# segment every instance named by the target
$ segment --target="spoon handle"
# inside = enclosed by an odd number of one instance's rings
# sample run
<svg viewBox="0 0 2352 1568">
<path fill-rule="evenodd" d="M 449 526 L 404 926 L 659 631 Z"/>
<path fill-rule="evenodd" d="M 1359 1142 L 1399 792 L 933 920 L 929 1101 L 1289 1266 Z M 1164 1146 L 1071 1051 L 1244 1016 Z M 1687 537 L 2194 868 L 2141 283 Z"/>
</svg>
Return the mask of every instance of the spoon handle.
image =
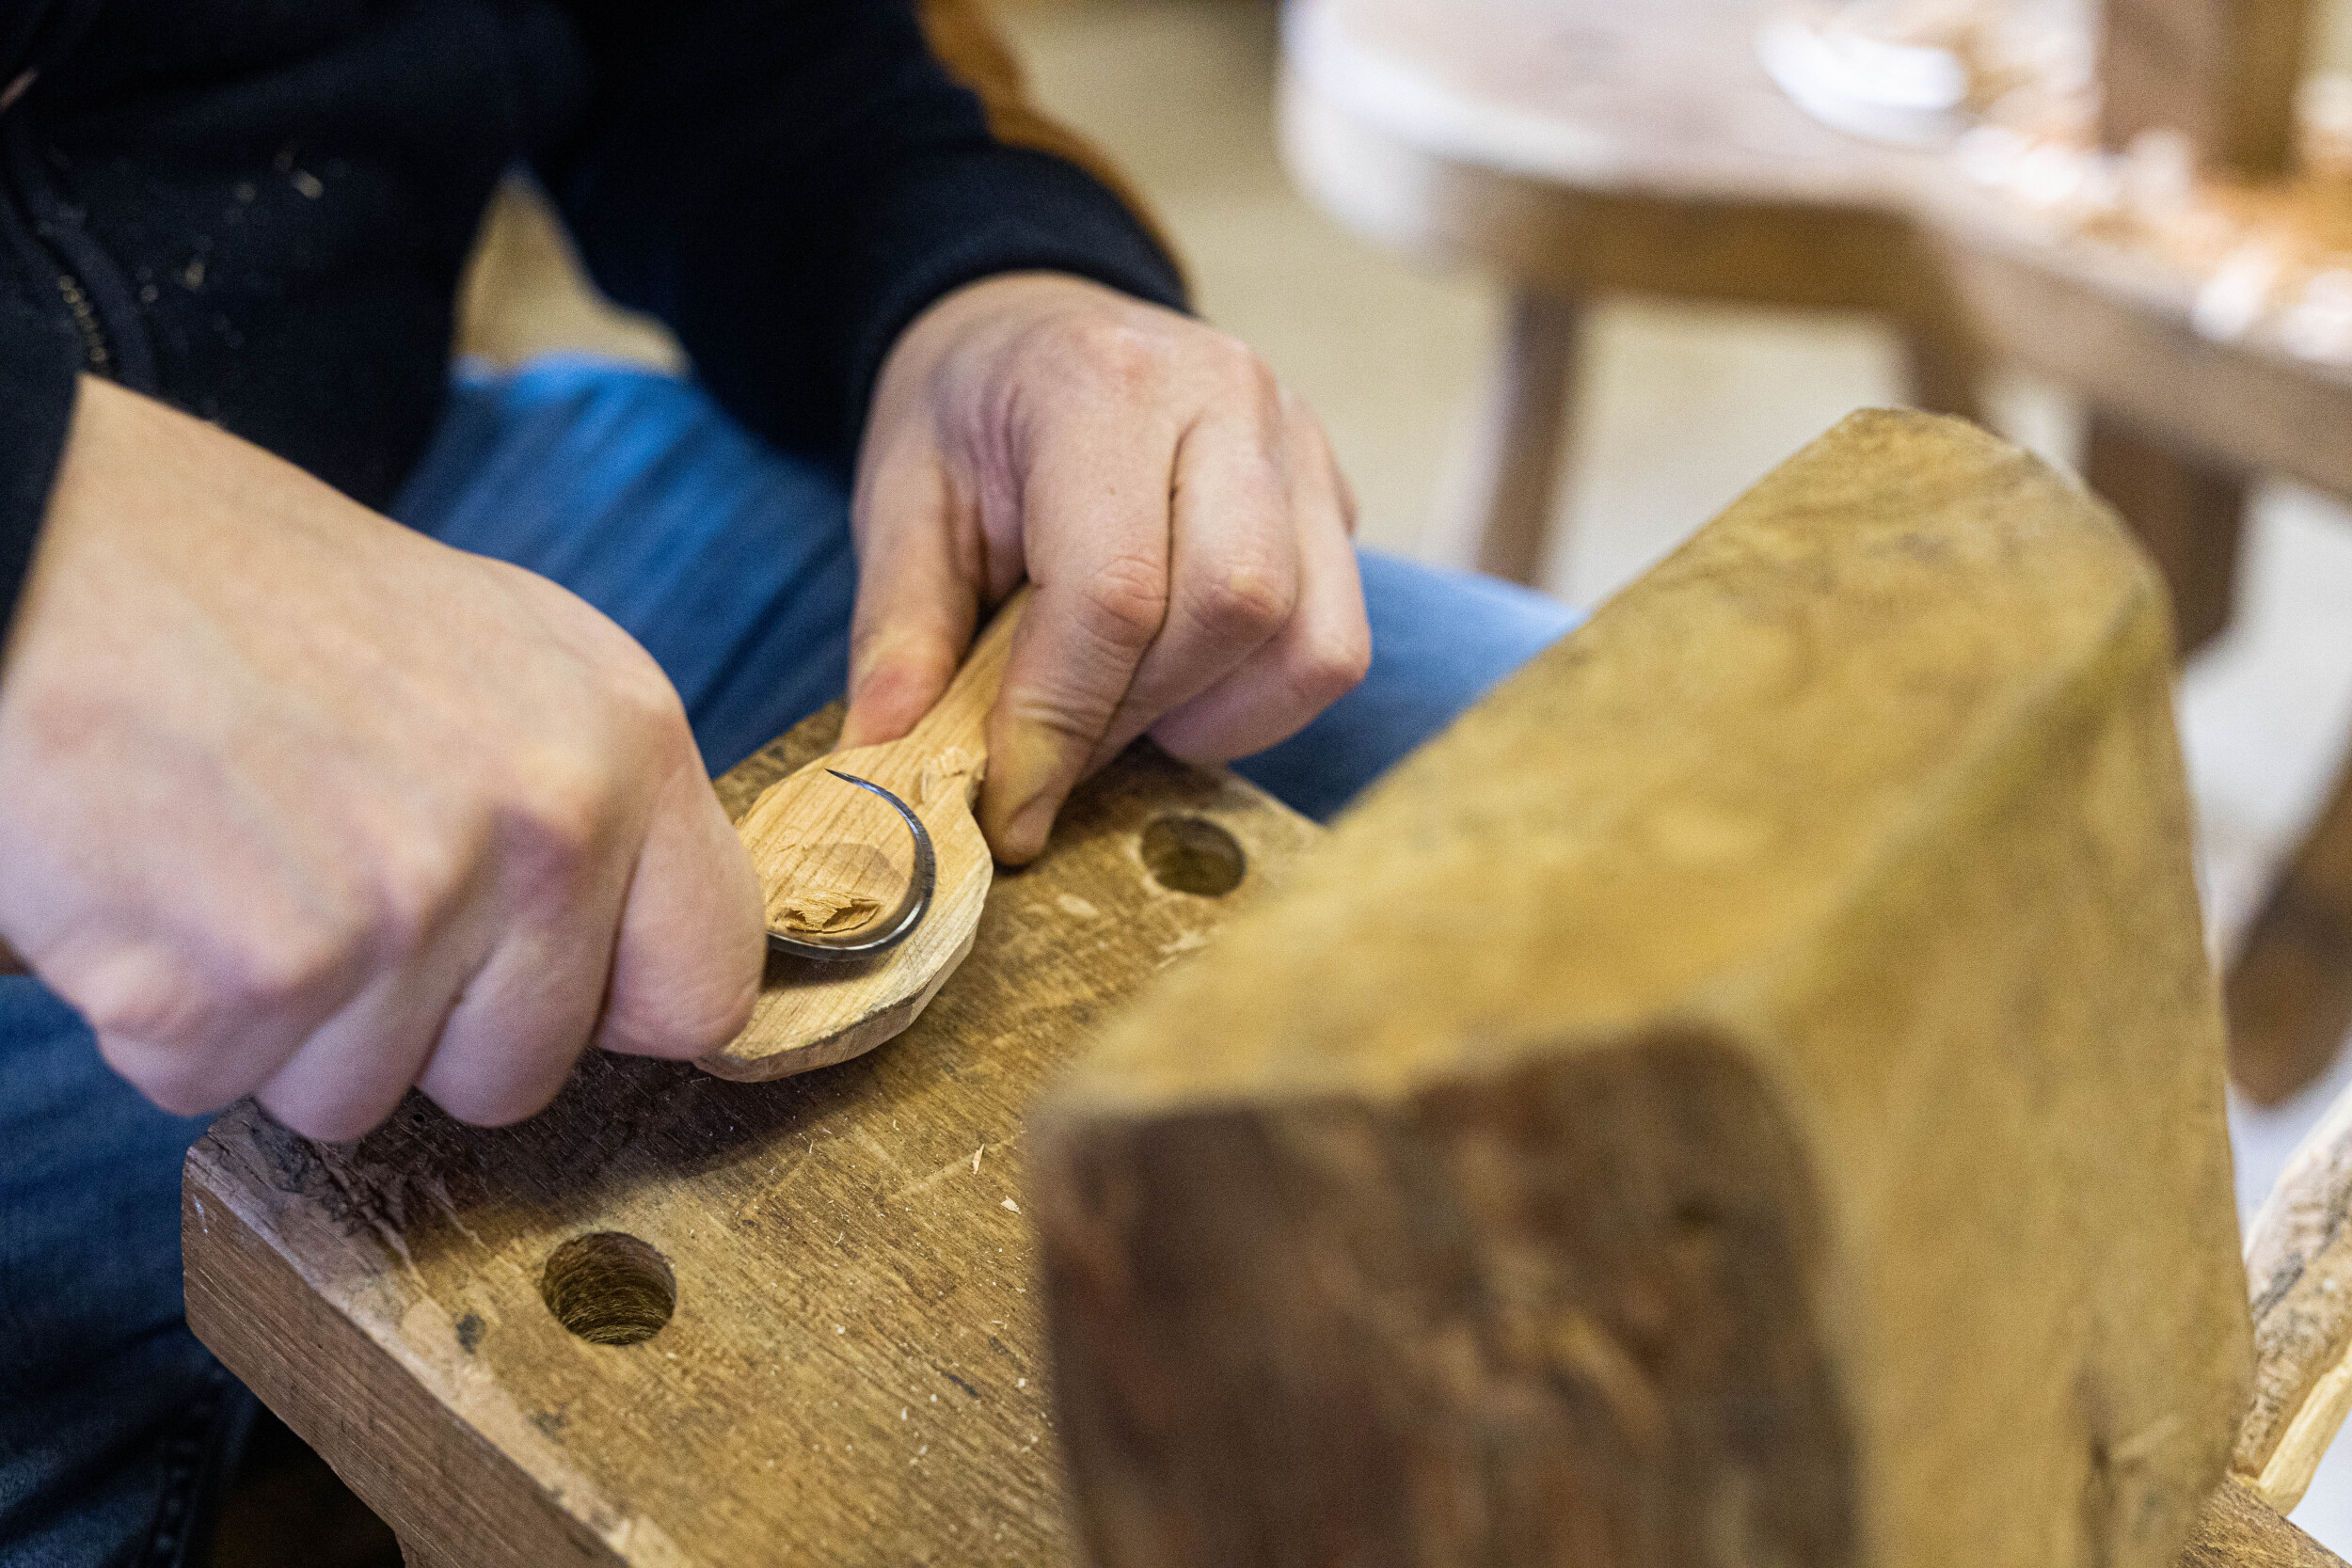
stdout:
<svg viewBox="0 0 2352 1568">
<path fill-rule="evenodd" d="M 984 764 L 987 754 L 986 722 L 1000 689 L 1017 626 L 1034 591 L 1025 582 L 1001 606 L 979 635 L 945 693 L 901 742 L 895 743 L 913 754 L 918 767 L 955 751 L 964 752 L 976 766 Z"/>
</svg>

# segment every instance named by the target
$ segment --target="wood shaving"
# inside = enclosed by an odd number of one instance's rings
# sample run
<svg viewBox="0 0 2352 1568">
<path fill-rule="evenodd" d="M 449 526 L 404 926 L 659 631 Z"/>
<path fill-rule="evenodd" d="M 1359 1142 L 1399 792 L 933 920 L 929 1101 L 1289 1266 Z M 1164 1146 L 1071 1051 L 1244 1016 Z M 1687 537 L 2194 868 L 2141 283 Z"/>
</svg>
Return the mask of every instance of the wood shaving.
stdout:
<svg viewBox="0 0 2352 1568">
<path fill-rule="evenodd" d="M 770 899 L 767 913 L 771 925 L 781 928 L 824 934 L 851 930 L 867 923 L 882 911 L 881 901 L 866 895 L 845 890 L 803 888 L 781 892 Z"/>
</svg>

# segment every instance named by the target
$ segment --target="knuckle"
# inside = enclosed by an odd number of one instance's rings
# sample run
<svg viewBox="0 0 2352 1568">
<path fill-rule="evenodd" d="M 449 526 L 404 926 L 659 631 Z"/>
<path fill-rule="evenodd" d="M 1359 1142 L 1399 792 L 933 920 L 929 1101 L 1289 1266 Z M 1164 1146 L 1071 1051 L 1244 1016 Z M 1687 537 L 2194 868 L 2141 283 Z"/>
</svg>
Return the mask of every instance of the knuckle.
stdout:
<svg viewBox="0 0 2352 1568">
<path fill-rule="evenodd" d="M 469 834 L 442 838 L 420 833 L 407 837 L 386 855 L 377 871 L 380 942 L 396 956 L 414 952 L 439 927 L 463 897 L 480 856 L 480 846 Z"/>
<path fill-rule="evenodd" d="M 1296 585 L 1293 578 L 1262 563 L 1234 563 L 1194 585 L 1187 594 L 1186 614 L 1210 634 L 1222 641 L 1263 640 L 1288 623 L 1296 605 Z"/>
<path fill-rule="evenodd" d="M 1090 748 L 1104 735 L 1117 710 L 1117 695 L 1097 695 L 1068 689 L 1057 688 L 1010 693 L 1006 700 L 1009 715 L 1020 722 L 1044 731 L 1083 751 Z"/>
<path fill-rule="evenodd" d="M 1289 675 L 1292 685 L 1302 700 L 1321 709 L 1356 689 L 1369 673 L 1373 651 L 1368 631 L 1354 627 L 1346 632 L 1323 635 L 1307 642 Z"/>
<path fill-rule="evenodd" d="M 617 781 L 611 771 L 588 758 L 567 754 L 536 757 L 506 811 L 505 835 L 516 866 L 531 879 L 566 884 L 593 861 L 608 837 L 615 813 Z"/>
<path fill-rule="evenodd" d="M 46 976 L 83 1017 L 108 1051 L 107 1061 L 126 1077 L 145 1087 L 137 1071 L 111 1053 L 131 1053 L 131 1042 L 166 1042 L 184 1037 L 205 1010 L 208 987 L 200 974 L 182 971 L 125 973 L 125 966 L 95 965 L 87 971 L 72 968 Z"/>
<path fill-rule="evenodd" d="M 1247 384 L 1261 400 L 1269 417 L 1279 418 L 1281 407 L 1279 384 L 1270 367 L 1256 351 L 1241 340 L 1220 331 L 1206 332 L 1203 350 L 1213 370 L 1230 380 Z"/>
<path fill-rule="evenodd" d="M 691 737 L 682 703 L 670 680 L 652 657 L 634 643 L 622 641 L 597 674 L 598 694 L 606 710 L 607 720 L 621 745 L 631 749 L 649 748 L 665 754 Z"/>
<path fill-rule="evenodd" d="M 339 995 L 349 990 L 363 958 L 367 924 L 337 913 L 307 911 L 301 920 L 257 918 L 239 930 L 216 933 L 197 949 L 182 947 L 170 953 L 124 953 L 69 976 L 62 989 L 99 1037 L 109 1063 L 165 1108 L 189 1111 L 212 1108 L 250 1085 L 223 1084 L 216 1066 L 218 1043 L 255 1029 L 325 1011 Z"/>
<path fill-rule="evenodd" d="M 671 682 L 650 657 L 632 647 L 632 656 L 613 678 L 617 700 L 632 716 L 664 733 L 685 731 L 687 723 L 682 703 Z"/>
<path fill-rule="evenodd" d="M 1057 357 L 1077 365 L 1114 387 L 1135 390 L 1150 388 L 1166 379 L 1171 368 L 1170 349 L 1164 333 L 1109 313 L 1090 313 L 1062 324 L 1060 340 L 1055 346 Z"/>
<path fill-rule="evenodd" d="M 1083 630 L 1108 647 L 1126 653 L 1139 653 L 1157 637 L 1165 622 L 1168 605 L 1168 586 L 1164 569 L 1155 562 L 1126 555 L 1106 562 L 1094 572 L 1086 585 L 1081 599 Z"/>
<path fill-rule="evenodd" d="M 366 924 L 339 911 L 301 921 L 274 922 L 221 945 L 209 970 L 215 1011 L 230 1017 L 274 1016 L 301 1006 L 340 985 L 360 961 L 366 940 Z"/>
</svg>

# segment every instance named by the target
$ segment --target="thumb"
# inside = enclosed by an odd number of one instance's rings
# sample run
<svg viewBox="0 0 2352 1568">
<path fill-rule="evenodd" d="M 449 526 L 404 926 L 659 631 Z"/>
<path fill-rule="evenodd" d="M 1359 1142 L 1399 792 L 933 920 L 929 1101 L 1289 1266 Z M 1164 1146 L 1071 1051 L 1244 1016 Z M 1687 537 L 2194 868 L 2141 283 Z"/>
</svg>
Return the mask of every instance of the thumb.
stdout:
<svg viewBox="0 0 2352 1568">
<path fill-rule="evenodd" d="M 933 706 L 948 686 L 973 636 L 979 611 L 979 585 L 955 561 L 946 481 L 934 459 L 879 465 L 864 509 L 859 542 L 859 578 L 852 618 L 848 709 L 838 746 L 844 750 L 901 737 Z"/>
<path fill-rule="evenodd" d="M 764 897 L 749 855 L 698 766 L 675 770 L 657 800 L 622 911 L 607 1005 L 596 1044 L 624 1053 L 679 1058 L 703 1055 L 731 1041 L 748 1020 L 766 963 Z"/>
</svg>

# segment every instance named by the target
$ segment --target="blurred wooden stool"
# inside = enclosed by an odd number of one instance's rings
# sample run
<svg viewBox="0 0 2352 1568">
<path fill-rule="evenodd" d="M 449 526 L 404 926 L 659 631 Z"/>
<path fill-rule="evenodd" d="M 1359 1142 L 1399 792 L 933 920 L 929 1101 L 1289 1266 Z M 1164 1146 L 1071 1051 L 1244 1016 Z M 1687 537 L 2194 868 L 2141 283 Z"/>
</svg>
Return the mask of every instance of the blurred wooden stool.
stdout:
<svg viewBox="0 0 2352 1568">
<path fill-rule="evenodd" d="M 2248 474 L 2275 471 L 2352 499 L 2352 374 L 2256 343 L 2212 341 L 2192 329 L 2193 292 L 1971 183 L 1951 157 L 1846 136 L 1800 109 L 1764 72 L 1756 44 L 1772 0 L 1296 0 L 1286 33 L 1281 127 L 1292 169 L 1316 200 L 1375 241 L 1499 277 L 1513 299 L 1480 423 L 1471 496 L 1449 528 L 1462 562 L 1522 582 L 1540 578 L 1568 429 L 1579 320 L 1585 301 L 1603 293 L 1883 311 L 1901 332 L 1918 405 L 1973 416 L 1981 366 L 2013 362 L 2073 388 L 2088 405 L 2085 476 L 2131 523 L 2169 580 L 2182 650 L 2209 641 L 2230 620 Z M 2108 0 L 2103 133 L 2115 147 L 2153 125 L 2182 130 L 2209 166 L 2250 178 L 2284 168 L 2305 21 L 2305 0 Z M 2248 939 L 2229 984 L 2236 1082 L 2258 1101 L 2280 1101 L 2324 1071 L 2352 1018 L 2352 791 L 2334 804 Z"/>
</svg>

